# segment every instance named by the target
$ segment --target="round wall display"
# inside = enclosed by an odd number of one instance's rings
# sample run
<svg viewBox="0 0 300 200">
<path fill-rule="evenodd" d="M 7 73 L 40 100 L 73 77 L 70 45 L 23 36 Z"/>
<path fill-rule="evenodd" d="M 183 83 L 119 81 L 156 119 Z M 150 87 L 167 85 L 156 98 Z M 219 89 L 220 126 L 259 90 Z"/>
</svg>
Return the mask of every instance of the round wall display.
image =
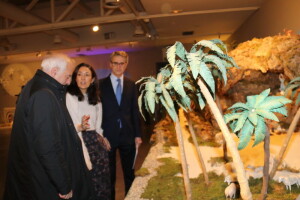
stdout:
<svg viewBox="0 0 300 200">
<path fill-rule="evenodd" d="M 22 64 L 10 64 L 5 67 L 2 73 L 0 78 L 1 82 L 0 83 L 1 83 L 3 87 L 9 95 L 14 96 L 19 94 L 21 90 L 22 86 L 24 86 L 28 81 L 28 80 L 32 78 L 33 74 L 31 71 L 26 65 Z"/>
</svg>

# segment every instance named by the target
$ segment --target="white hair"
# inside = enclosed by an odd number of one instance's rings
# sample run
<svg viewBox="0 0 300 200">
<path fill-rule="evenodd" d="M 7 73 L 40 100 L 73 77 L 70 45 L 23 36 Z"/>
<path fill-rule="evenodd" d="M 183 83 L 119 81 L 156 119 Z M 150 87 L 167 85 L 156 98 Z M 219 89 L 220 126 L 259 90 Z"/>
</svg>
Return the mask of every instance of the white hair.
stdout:
<svg viewBox="0 0 300 200">
<path fill-rule="evenodd" d="M 68 64 L 72 62 L 71 58 L 64 54 L 54 54 L 47 57 L 42 60 L 41 66 L 43 70 L 43 71 L 48 72 L 52 69 L 56 67 L 60 70 L 58 71 L 61 72 L 65 71 Z"/>
</svg>

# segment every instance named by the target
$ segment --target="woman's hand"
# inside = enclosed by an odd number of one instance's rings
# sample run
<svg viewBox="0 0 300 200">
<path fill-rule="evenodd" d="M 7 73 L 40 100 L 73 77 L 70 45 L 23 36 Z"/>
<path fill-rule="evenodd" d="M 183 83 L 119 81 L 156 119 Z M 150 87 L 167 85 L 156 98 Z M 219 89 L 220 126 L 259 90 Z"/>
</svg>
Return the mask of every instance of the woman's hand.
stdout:
<svg viewBox="0 0 300 200">
<path fill-rule="evenodd" d="M 81 131 L 84 131 L 89 129 L 90 127 L 90 125 L 88 121 L 89 121 L 90 117 L 89 115 L 85 115 L 82 117 L 81 126 Z"/>
</svg>

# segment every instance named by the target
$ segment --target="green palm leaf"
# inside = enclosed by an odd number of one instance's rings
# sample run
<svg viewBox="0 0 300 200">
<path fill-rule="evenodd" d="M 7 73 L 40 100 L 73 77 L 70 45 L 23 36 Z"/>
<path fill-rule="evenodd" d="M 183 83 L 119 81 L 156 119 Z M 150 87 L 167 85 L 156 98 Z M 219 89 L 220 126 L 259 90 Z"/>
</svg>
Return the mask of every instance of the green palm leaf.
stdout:
<svg viewBox="0 0 300 200">
<path fill-rule="evenodd" d="M 197 93 L 198 100 L 200 108 L 203 109 L 204 108 L 206 104 L 205 103 L 204 98 L 203 98 L 201 93 Z"/>
<path fill-rule="evenodd" d="M 234 130 L 234 132 L 236 132 L 240 130 L 244 126 L 249 113 L 248 111 L 243 111 L 241 115 L 237 122 L 237 124 Z"/>
<path fill-rule="evenodd" d="M 252 147 L 256 146 L 258 144 L 263 141 L 265 137 L 266 129 L 267 128 L 265 123 L 264 118 L 260 117 L 258 117 L 258 121 L 257 125 L 255 129 L 254 136 L 255 134 L 255 139 L 254 143 Z"/>
<path fill-rule="evenodd" d="M 177 41 L 174 45 L 168 48 L 166 53 L 167 55 L 167 59 L 169 63 L 170 63 L 172 67 L 174 67 L 176 62 L 176 56 L 177 56 L 183 60 L 185 60 L 185 57 L 186 51 L 182 43 Z"/>
<path fill-rule="evenodd" d="M 225 44 L 219 39 L 214 39 L 210 40 L 210 41 L 217 45 L 221 48 L 224 53 L 224 50 L 226 54 L 227 52 L 227 48 Z"/>
<path fill-rule="evenodd" d="M 256 109 L 256 113 L 262 117 L 273 120 L 279 122 L 279 120 L 275 114 L 274 114 L 270 111 L 262 109 Z"/>
<path fill-rule="evenodd" d="M 142 102 L 143 96 L 145 92 L 145 89 L 144 92 L 143 90 L 138 98 L 138 102 L 139 110 L 144 120 L 146 120 L 146 119 L 143 113 L 142 109 L 143 105 Z"/>
<path fill-rule="evenodd" d="M 175 122 L 178 117 L 175 109 L 171 107 L 169 107 L 165 101 L 162 96 L 158 97 L 160 98 L 160 101 L 167 111 L 170 116 L 174 122 Z"/>
<path fill-rule="evenodd" d="M 261 109 L 270 110 L 278 107 L 282 107 L 285 104 L 293 102 L 291 100 L 286 98 L 282 96 L 267 96 L 269 97 L 265 98 L 264 102 L 263 102 L 256 108 Z"/>
<path fill-rule="evenodd" d="M 247 102 L 246 105 L 250 108 L 255 108 L 256 99 L 257 95 L 253 95 L 255 96 L 247 96 L 246 100 L 247 98 Z"/>
<path fill-rule="evenodd" d="M 255 105 L 254 103 L 254 107 L 258 107 L 258 105 L 264 101 L 269 94 L 270 93 L 270 89 L 271 88 L 267 89 L 262 92 L 260 93 L 262 94 L 257 95 Z"/>
<path fill-rule="evenodd" d="M 241 113 L 229 113 L 224 115 L 224 120 L 226 124 L 231 121 L 236 120 L 243 114 Z"/>
<path fill-rule="evenodd" d="M 214 42 L 207 40 L 202 40 L 198 42 L 192 47 L 194 48 L 195 45 L 195 47 L 196 49 L 198 45 L 199 46 L 210 48 L 210 49 L 219 53 L 223 53 L 223 52 Z"/>
<path fill-rule="evenodd" d="M 233 58 L 223 53 L 214 52 L 217 56 L 223 60 L 225 60 L 223 61 L 230 64 L 223 64 L 227 67 L 234 67 L 239 68 L 235 61 L 234 62 Z"/>
<path fill-rule="evenodd" d="M 185 97 L 186 95 L 186 93 L 183 86 L 181 72 L 181 68 L 180 66 L 182 62 L 176 62 L 172 75 L 170 79 L 170 84 L 171 84 L 173 89 L 182 97 Z"/>
<path fill-rule="evenodd" d="M 232 106 L 229 108 L 227 109 L 229 110 L 233 109 L 242 110 L 249 110 L 250 109 L 246 104 L 238 102 L 239 103 L 236 103 Z"/>
<path fill-rule="evenodd" d="M 194 79 L 196 79 L 198 75 L 200 70 L 199 69 L 200 64 L 201 64 L 199 52 L 194 52 L 196 53 L 187 53 L 187 57 L 191 71 Z"/>
<path fill-rule="evenodd" d="M 164 85 L 161 85 L 162 93 L 166 103 L 169 107 L 174 107 L 174 104 L 172 99 L 170 95 L 166 89 L 165 89 Z"/>
<path fill-rule="evenodd" d="M 276 112 L 281 114 L 285 116 L 287 116 L 288 115 L 287 110 L 285 106 L 281 106 L 283 107 L 276 108 L 269 110 L 272 112 Z"/>
<path fill-rule="evenodd" d="M 223 64 L 222 60 L 216 56 L 214 55 L 208 55 L 206 56 L 201 60 L 206 63 L 209 62 L 214 63 L 215 65 L 220 71 L 221 72 L 224 83 L 226 84 L 227 80 L 226 68 Z"/>
<path fill-rule="evenodd" d="M 155 88 L 155 82 L 147 82 L 147 84 L 145 86 L 146 93 L 145 94 L 145 99 L 152 114 L 154 113 L 155 107 L 155 95 L 156 97 Z"/>
<path fill-rule="evenodd" d="M 242 128 L 238 136 L 239 136 L 239 140 L 238 149 L 240 150 L 245 148 L 248 144 L 250 142 L 252 133 L 253 133 L 254 127 L 250 122 L 249 120 L 246 120 L 243 127 Z"/>
<path fill-rule="evenodd" d="M 250 111 L 248 117 L 249 121 L 254 125 L 256 126 L 257 125 L 258 117 L 256 112 L 254 111 L 255 112 Z"/>
<path fill-rule="evenodd" d="M 211 72 L 205 63 L 201 62 L 200 67 L 200 72 L 199 72 L 201 76 L 205 82 L 209 87 L 211 90 L 213 94 L 213 98 L 215 94 L 215 84 L 214 79 Z"/>
</svg>

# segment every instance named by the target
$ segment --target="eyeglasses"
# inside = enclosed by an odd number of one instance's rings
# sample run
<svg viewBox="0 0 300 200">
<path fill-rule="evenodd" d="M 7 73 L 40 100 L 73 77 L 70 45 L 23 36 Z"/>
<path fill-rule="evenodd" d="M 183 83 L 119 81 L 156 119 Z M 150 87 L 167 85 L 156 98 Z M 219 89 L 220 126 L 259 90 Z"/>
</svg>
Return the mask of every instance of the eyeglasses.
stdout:
<svg viewBox="0 0 300 200">
<path fill-rule="evenodd" d="M 119 62 L 121 63 L 115 62 L 111 62 L 113 66 L 123 66 L 127 63 L 123 62 Z"/>
</svg>

